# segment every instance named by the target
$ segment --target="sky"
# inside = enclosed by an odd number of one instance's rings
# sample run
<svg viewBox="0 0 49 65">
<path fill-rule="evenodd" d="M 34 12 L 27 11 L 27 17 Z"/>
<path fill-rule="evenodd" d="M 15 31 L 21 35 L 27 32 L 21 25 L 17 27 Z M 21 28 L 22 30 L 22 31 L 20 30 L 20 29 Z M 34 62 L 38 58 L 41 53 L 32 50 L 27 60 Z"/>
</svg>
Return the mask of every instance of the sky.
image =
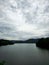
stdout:
<svg viewBox="0 0 49 65">
<path fill-rule="evenodd" d="M 36 38 L 49 37 L 49 0 L 0 0 L 0 39 L 4 39 L 15 40 L 25 40 L 31 38 Z"/>
</svg>

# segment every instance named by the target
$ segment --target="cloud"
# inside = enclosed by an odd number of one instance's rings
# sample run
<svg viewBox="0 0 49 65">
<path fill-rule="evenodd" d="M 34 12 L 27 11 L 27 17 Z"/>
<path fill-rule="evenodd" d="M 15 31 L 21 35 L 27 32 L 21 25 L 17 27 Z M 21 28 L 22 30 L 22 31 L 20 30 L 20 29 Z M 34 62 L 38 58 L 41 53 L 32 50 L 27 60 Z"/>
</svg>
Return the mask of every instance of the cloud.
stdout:
<svg viewBox="0 0 49 65">
<path fill-rule="evenodd" d="M 23 39 L 24 40 L 30 38 L 34 38 L 45 37 L 49 37 L 49 1 L 47 0 L 39 0 L 41 1 L 37 0 L 0 0 L 0 38 L 13 39 Z"/>
</svg>

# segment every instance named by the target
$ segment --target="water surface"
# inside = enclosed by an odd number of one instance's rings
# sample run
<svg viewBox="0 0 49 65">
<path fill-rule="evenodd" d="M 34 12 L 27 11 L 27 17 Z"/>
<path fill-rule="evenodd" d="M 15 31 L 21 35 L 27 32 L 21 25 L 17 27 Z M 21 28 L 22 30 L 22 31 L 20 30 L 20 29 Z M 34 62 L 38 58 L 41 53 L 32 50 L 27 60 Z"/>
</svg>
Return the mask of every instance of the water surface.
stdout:
<svg viewBox="0 0 49 65">
<path fill-rule="evenodd" d="M 44 50 L 37 48 L 35 44 L 16 44 L 12 45 L 9 45 L 0 47 L 0 61 L 5 60 L 6 62 L 6 64 L 4 65 L 49 65 L 49 51 L 48 50 Z"/>
</svg>

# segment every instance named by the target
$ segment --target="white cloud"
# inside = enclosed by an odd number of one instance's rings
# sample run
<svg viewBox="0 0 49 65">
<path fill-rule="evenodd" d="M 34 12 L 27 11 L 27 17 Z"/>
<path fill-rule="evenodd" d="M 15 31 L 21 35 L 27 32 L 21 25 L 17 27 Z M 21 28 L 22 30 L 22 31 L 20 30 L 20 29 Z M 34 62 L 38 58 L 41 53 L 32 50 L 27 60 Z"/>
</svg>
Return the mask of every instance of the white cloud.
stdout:
<svg viewBox="0 0 49 65">
<path fill-rule="evenodd" d="M 47 0 L 19 0 L 21 1 L 17 0 L 3 0 L 5 1 L 1 0 L 0 3 L 0 38 L 15 39 L 20 39 L 35 38 L 49 36 L 49 1 Z"/>
</svg>

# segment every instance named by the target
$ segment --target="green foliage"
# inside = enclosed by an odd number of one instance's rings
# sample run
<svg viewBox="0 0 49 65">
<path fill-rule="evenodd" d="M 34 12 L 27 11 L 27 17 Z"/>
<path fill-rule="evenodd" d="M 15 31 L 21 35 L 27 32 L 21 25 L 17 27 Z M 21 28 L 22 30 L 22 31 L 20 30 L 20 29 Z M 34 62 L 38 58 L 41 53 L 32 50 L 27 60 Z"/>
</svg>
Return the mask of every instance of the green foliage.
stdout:
<svg viewBox="0 0 49 65">
<path fill-rule="evenodd" d="M 43 38 L 39 39 L 40 40 L 36 43 L 36 47 L 37 46 L 41 48 L 49 49 L 49 38 Z"/>
<path fill-rule="evenodd" d="M 8 40 L 0 39 L 0 46 L 8 45 L 15 44 L 13 42 Z"/>
<path fill-rule="evenodd" d="M 5 65 L 5 61 L 1 61 L 3 62 L 0 62 L 0 65 Z"/>
</svg>

